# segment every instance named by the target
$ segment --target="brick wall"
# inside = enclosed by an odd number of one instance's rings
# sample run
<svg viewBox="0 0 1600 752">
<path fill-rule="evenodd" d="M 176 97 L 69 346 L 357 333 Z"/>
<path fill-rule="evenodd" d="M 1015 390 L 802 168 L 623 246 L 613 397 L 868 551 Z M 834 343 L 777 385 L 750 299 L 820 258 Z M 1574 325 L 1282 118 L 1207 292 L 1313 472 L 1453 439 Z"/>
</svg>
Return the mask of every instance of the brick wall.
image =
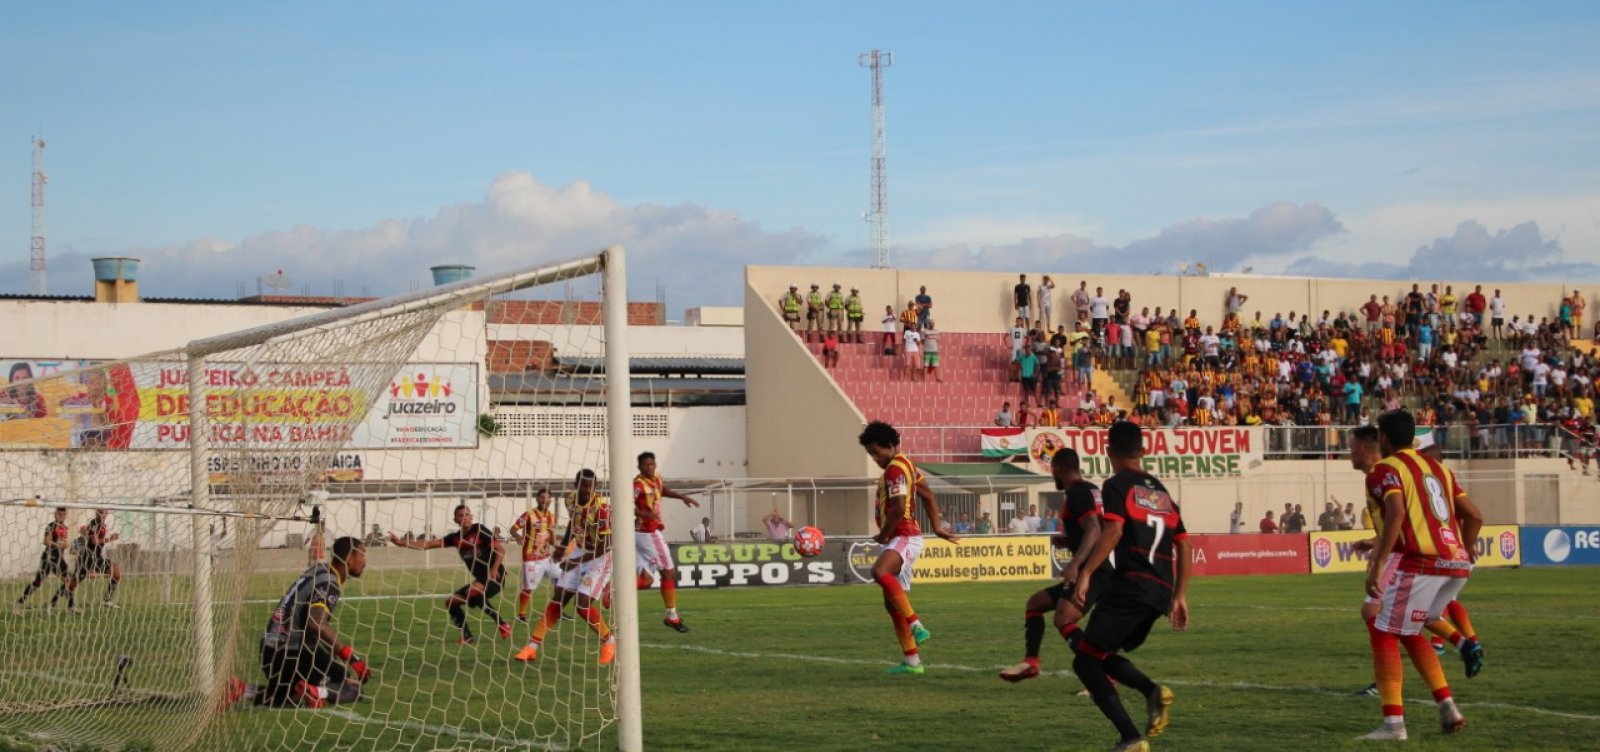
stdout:
<svg viewBox="0 0 1600 752">
<path fill-rule="evenodd" d="M 547 341 L 505 340 L 489 340 L 486 355 L 486 367 L 490 373 L 517 373 L 533 371 L 544 371 L 549 368 L 553 344 Z"/>
<path fill-rule="evenodd" d="M 495 302 L 490 308 L 489 323 L 497 324 L 582 325 L 600 325 L 604 316 L 601 305 L 598 301 L 575 301 L 568 303 L 561 301 L 537 301 L 508 300 Z M 652 302 L 631 302 L 627 304 L 629 325 L 655 325 L 663 322 L 659 304 Z"/>
</svg>

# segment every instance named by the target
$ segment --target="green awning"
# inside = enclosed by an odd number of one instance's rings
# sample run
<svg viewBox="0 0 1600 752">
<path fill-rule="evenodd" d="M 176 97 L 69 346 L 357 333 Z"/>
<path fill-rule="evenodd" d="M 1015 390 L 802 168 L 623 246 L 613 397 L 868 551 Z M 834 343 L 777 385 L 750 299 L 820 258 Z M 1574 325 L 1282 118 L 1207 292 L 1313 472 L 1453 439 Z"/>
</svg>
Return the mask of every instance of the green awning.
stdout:
<svg viewBox="0 0 1600 752">
<path fill-rule="evenodd" d="M 1023 476 L 1042 479 L 1044 475 L 1033 472 L 1018 464 L 998 462 L 985 462 L 983 463 L 920 463 L 916 466 L 928 474 L 949 478 L 993 477 L 1002 476 Z"/>
</svg>

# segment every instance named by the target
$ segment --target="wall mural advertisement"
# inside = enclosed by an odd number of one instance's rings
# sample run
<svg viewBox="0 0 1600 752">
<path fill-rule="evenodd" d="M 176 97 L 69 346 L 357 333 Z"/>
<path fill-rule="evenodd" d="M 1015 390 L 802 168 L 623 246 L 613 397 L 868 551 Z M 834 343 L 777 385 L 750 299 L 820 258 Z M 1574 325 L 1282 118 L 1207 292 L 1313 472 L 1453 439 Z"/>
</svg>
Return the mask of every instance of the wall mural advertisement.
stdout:
<svg viewBox="0 0 1600 752">
<path fill-rule="evenodd" d="M 206 388 L 207 441 L 217 450 L 237 446 L 275 450 L 334 445 L 360 449 L 427 448 L 469 448 L 477 446 L 478 373 L 476 364 L 415 363 L 406 365 L 391 379 L 385 379 L 389 366 L 376 366 L 385 372 L 376 375 L 360 366 L 218 363 L 208 363 L 200 379 Z M 51 361 L 0 361 L 8 380 L 0 390 L 0 449 L 78 448 L 186 450 L 190 437 L 189 372 L 184 362 L 131 362 L 97 366 L 81 361 L 66 367 Z M 376 392 L 363 384 L 384 383 Z M 23 385 L 17 382 L 55 376 Z"/>
</svg>

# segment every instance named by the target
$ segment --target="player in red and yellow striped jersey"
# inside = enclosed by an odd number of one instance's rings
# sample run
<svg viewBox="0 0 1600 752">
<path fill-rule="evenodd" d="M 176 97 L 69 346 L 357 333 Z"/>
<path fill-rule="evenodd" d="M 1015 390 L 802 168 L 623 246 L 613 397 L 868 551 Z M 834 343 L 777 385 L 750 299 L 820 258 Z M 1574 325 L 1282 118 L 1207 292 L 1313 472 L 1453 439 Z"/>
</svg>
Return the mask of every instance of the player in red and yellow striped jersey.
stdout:
<svg viewBox="0 0 1600 752">
<path fill-rule="evenodd" d="M 1379 692 L 1383 705 L 1384 725 L 1362 738 L 1380 740 L 1406 739 L 1402 701 L 1403 670 L 1397 648 L 1402 644 L 1432 691 L 1439 708 L 1441 729 L 1446 734 L 1459 730 L 1465 724 L 1431 645 L 1420 633 L 1425 623 L 1439 619 L 1446 605 L 1458 595 L 1471 572 L 1474 556 L 1470 542 L 1476 540 L 1483 518 L 1447 468 L 1413 450 L 1416 423 L 1408 412 L 1396 409 L 1379 417 L 1380 447 L 1385 457 L 1367 476 L 1368 493 L 1382 500 L 1383 522 L 1380 538 L 1368 567 L 1367 594 L 1381 601 L 1375 622 L 1369 628 Z M 1390 574 L 1384 575 L 1391 553 L 1400 554 Z"/>
<path fill-rule="evenodd" d="M 699 503 L 690 497 L 666 487 L 658 473 L 656 457 L 653 452 L 643 452 L 638 457 L 638 474 L 633 482 L 636 517 L 635 537 L 637 550 L 637 567 L 641 576 L 647 573 L 660 573 L 661 593 L 666 612 L 663 624 L 681 633 L 689 632 L 677 611 L 677 574 L 673 558 L 664 536 L 664 525 L 659 501 L 664 497 L 677 499 L 690 508 L 699 508 Z"/>
<path fill-rule="evenodd" d="M 887 423 L 875 421 L 868 424 L 859 437 L 859 442 L 876 464 L 885 471 L 879 479 L 874 511 L 879 530 L 873 539 L 884 546 L 872 569 L 873 577 L 883 591 L 885 608 L 892 620 L 904 657 L 903 662 L 886 672 L 892 674 L 923 674 L 918 647 L 931 636 L 916 615 L 906 594 L 911 587 L 914 562 L 923 548 L 922 530 L 915 516 L 915 501 L 921 498 L 935 535 L 953 543 L 959 539 L 944 529 L 935 500 L 916 466 L 899 450 L 900 438 L 898 431 Z"/>
<path fill-rule="evenodd" d="M 553 581 L 560 575 L 560 570 L 552 558 L 555 540 L 554 528 L 556 523 L 555 513 L 552 507 L 552 496 L 548 488 L 539 488 L 536 497 L 536 506 L 518 517 L 509 532 L 521 547 L 522 563 L 522 579 L 518 602 L 517 619 L 526 623 L 532 592 L 547 576 Z"/>
<path fill-rule="evenodd" d="M 1470 679 L 1482 670 L 1483 652 L 1474 635 L 1458 631 L 1454 617 L 1459 605 L 1457 600 L 1446 607 L 1446 613 L 1450 618 L 1431 621 L 1425 626 L 1428 631 L 1458 647 L 1467 669 L 1467 675 Z M 1353 429 L 1349 436 L 1349 455 L 1352 466 L 1365 477 L 1375 469 L 1382 457 L 1379 430 L 1374 426 L 1367 425 Z M 1367 493 L 1362 515 L 1363 527 L 1374 531 L 1376 537 L 1355 542 L 1352 546 L 1355 551 L 1370 552 L 1378 545 L 1384 522 L 1383 496 Z M 1367 596 L 1361 610 L 1362 619 L 1370 631 L 1374 627 L 1381 601 L 1374 596 Z M 1400 559 L 1400 554 L 1391 554 L 1388 561 L 1381 562 L 1380 582 L 1385 583 L 1392 577 Z M 1378 696 L 1377 682 L 1373 682 L 1367 688 L 1357 691 L 1358 695 Z M 1426 439 L 1418 438 L 1418 452 L 1427 454 Z M 1432 437 L 1429 431 L 1424 437 Z"/>
<path fill-rule="evenodd" d="M 602 666 L 611 663 L 616 655 L 615 639 L 602 614 L 598 602 L 608 597 L 612 570 L 610 508 L 608 499 L 595 493 L 598 478 L 592 469 L 584 468 L 575 476 L 576 492 L 570 497 L 572 516 L 568 528 L 569 546 L 560 563 L 560 574 L 555 581 L 552 595 L 540 620 L 535 624 L 528 644 L 514 656 L 515 660 L 526 662 L 536 660 L 548 631 L 560 622 L 563 603 L 575 597 L 577 613 L 602 640 L 598 661 Z"/>
</svg>

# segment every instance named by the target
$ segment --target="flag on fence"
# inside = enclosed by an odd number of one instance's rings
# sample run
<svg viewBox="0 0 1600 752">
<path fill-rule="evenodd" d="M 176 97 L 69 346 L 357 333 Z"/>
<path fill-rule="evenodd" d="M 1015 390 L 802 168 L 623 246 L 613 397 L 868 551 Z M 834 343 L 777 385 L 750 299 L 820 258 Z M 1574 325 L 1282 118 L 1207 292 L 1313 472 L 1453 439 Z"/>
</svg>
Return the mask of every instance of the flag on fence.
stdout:
<svg viewBox="0 0 1600 752">
<path fill-rule="evenodd" d="M 981 447 L 983 457 L 1002 458 L 1027 454 L 1029 448 L 1025 430 L 1021 428 L 987 428 L 982 430 Z"/>
</svg>

